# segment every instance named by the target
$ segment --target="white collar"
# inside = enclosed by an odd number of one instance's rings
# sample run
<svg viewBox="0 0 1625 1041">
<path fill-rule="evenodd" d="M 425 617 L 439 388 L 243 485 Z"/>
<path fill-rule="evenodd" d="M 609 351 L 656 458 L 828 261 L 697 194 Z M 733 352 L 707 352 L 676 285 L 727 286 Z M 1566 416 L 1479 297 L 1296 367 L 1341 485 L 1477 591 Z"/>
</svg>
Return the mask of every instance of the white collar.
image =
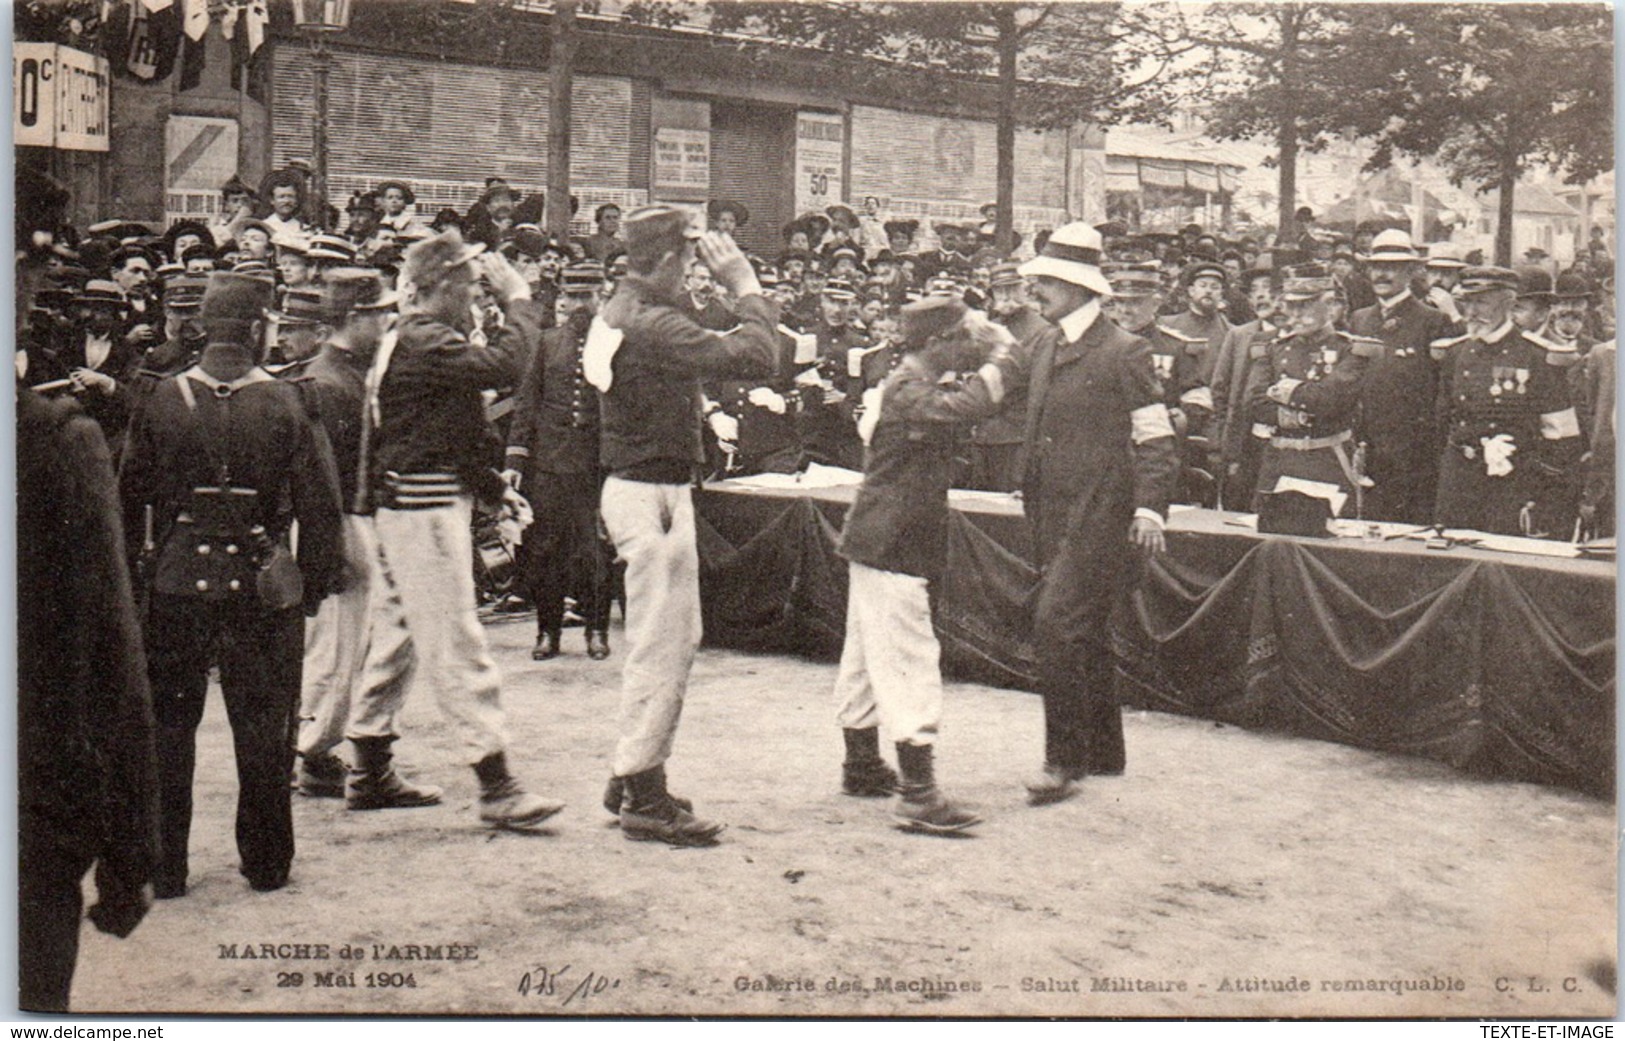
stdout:
<svg viewBox="0 0 1625 1041">
<path fill-rule="evenodd" d="M 1060 319 L 1058 325 L 1069 344 L 1080 340 L 1092 326 L 1099 316 L 1101 309 L 1100 297 L 1093 297 L 1081 307 Z"/>
<path fill-rule="evenodd" d="M 1487 345 L 1492 345 L 1497 343 L 1507 335 L 1514 327 L 1514 324 L 1509 317 L 1493 332 L 1485 336 L 1479 337 L 1480 341 Z"/>
<path fill-rule="evenodd" d="M 1380 307 L 1385 314 L 1395 309 L 1411 298 L 1412 294 L 1408 286 L 1393 297 L 1384 299 L 1379 297 L 1378 302 Z"/>
</svg>

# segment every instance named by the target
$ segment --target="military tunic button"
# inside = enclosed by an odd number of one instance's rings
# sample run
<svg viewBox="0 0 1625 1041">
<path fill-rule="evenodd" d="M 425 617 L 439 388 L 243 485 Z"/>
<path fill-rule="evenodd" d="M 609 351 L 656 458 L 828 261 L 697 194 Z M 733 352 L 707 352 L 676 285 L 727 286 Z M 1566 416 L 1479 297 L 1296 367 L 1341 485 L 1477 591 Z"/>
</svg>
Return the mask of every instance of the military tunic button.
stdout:
<svg viewBox="0 0 1625 1041">
<path fill-rule="evenodd" d="M 196 588 L 200 591 L 207 591 L 209 587 L 207 580 L 201 579 L 198 579 L 195 584 Z"/>
<path fill-rule="evenodd" d="M 236 555 L 239 551 L 238 547 L 234 544 L 228 544 L 225 551 L 229 555 Z"/>
<path fill-rule="evenodd" d="M 240 581 L 236 579 L 229 580 L 228 587 L 230 591 L 238 591 L 241 587 Z"/>
</svg>

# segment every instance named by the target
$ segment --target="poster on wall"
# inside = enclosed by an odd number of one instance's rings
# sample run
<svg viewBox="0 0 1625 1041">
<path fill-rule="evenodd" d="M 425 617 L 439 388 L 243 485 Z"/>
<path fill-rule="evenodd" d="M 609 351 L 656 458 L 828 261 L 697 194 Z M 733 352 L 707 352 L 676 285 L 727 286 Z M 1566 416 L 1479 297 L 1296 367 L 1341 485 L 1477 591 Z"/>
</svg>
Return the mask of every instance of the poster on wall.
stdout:
<svg viewBox="0 0 1625 1041">
<path fill-rule="evenodd" d="M 104 58 L 56 44 L 17 41 L 13 46 L 14 82 L 14 144 L 77 150 L 106 152 L 109 148 L 108 127 L 108 61 Z"/>
<path fill-rule="evenodd" d="M 799 112 L 796 123 L 795 184 L 795 209 L 797 213 L 822 210 L 829 205 L 843 199 L 844 187 L 842 175 L 845 150 L 844 118 L 840 115 L 814 112 Z"/>
<path fill-rule="evenodd" d="M 656 192 L 670 192 L 682 194 L 703 193 L 709 190 L 710 172 L 710 132 L 703 129 L 658 128 L 655 132 L 654 149 L 654 187 Z"/>
</svg>

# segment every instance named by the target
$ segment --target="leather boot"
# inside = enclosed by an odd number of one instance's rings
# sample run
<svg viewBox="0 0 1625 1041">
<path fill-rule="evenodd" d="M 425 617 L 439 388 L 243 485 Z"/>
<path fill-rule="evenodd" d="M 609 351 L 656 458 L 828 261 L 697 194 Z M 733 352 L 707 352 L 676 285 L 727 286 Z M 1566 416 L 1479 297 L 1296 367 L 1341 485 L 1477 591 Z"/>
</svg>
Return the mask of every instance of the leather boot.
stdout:
<svg viewBox="0 0 1625 1041">
<path fill-rule="evenodd" d="M 880 758 L 878 728 L 866 728 L 844 728 L 845 758 L 842 768 L 842 790 L 844 794 L 857 797 L 889 797 L 898 791 L 898 775 Z"/>
<path fill-rule="evenodd" d="M 663 841 L 674 846 L 712 846 L 724 825 L 698 818 L 677 804 L 666 790 L 664 765 L 625 777 L 626 797 L 620 813 L 621 828 L 624 836 L 633 841 Z"/>
<path fill-rule="evenodd" d="M 531 655 L 532 661 L 544 661 L 557 657 L 559 653 L 560 635 L 555 631 L 545 631 L 539 634 Z"/>
<path fill-rule="evenodd" d="M 505 753 L 498 752 L 490 755 L 475 764 L 474 768 L 481 787 L 479 814 L 481 821 L 498 828 L 522 829 L 536 826 L 562 810 L 565 803 L 527 792 L 509 772 L 506 764 Z"/>
<path fill-rule="evenodd" d="M 297 772 L 297 790 L 305 797 L 326 797 L 343 798 L 346 793 L 347 767 L 338 757 L 330 753 L 300 754 Z"/>
<path fill-rule="evenodd" d="M 351 740 L 357 756 L 347 778 L 345 788 L 346 807 L 352 810 L 369 810 L 393 808 L 408 808 L 435 805 L 441 801 L 442 791 L 439 787 L 414 785 L 401 776 L 393 767 L 390 747 L 395 738 L 357 738 Z"/>
<path fill-rule="evenodd" d="M 619 816 L 625 804 L 626 790 L 626 778 L 613 774 L 606 785 L 602 802 L 605 810 L 613 816 Z M 693 805 L 691 800 L 668 792 L 670 800 L 684 811 L 692 812 Z"/>
<path fill-rule="evenodd" d="M 588 657 L 593 660 L 604 660 L 610 656 L 610 650 L 607 640 L 607 632 L 602 631 L 588 630 L 586 634 L 587 652 Z"/>
<path fill-rule="evenodd" d="M 958 832 L 982 822 L 978 815 L 954 804 L 937 788 L 934 778 L 934 746 L 898 743 L 896 747 L 902 774 L 900 789 L 893 811 L 894 818 L 907 829 L 942 834 Z"/>
</svg>

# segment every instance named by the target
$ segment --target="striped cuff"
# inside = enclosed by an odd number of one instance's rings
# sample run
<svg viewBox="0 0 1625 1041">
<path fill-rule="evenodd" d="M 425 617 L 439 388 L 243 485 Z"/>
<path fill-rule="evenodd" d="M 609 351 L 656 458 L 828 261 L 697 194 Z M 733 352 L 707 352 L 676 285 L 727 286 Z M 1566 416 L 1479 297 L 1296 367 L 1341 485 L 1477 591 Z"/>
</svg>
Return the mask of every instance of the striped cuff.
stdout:
<svg viewBox="0 0 1625 1041">
<path fill-rule="evenodd" d="M 456 474 L 441 472 L 402 474 L 389 472 L 384 475 L 382 505 L 386 508 L 401 510 L 426 509 L 455 505 L 465 493 L 462 482 Z"/>
</svg>

